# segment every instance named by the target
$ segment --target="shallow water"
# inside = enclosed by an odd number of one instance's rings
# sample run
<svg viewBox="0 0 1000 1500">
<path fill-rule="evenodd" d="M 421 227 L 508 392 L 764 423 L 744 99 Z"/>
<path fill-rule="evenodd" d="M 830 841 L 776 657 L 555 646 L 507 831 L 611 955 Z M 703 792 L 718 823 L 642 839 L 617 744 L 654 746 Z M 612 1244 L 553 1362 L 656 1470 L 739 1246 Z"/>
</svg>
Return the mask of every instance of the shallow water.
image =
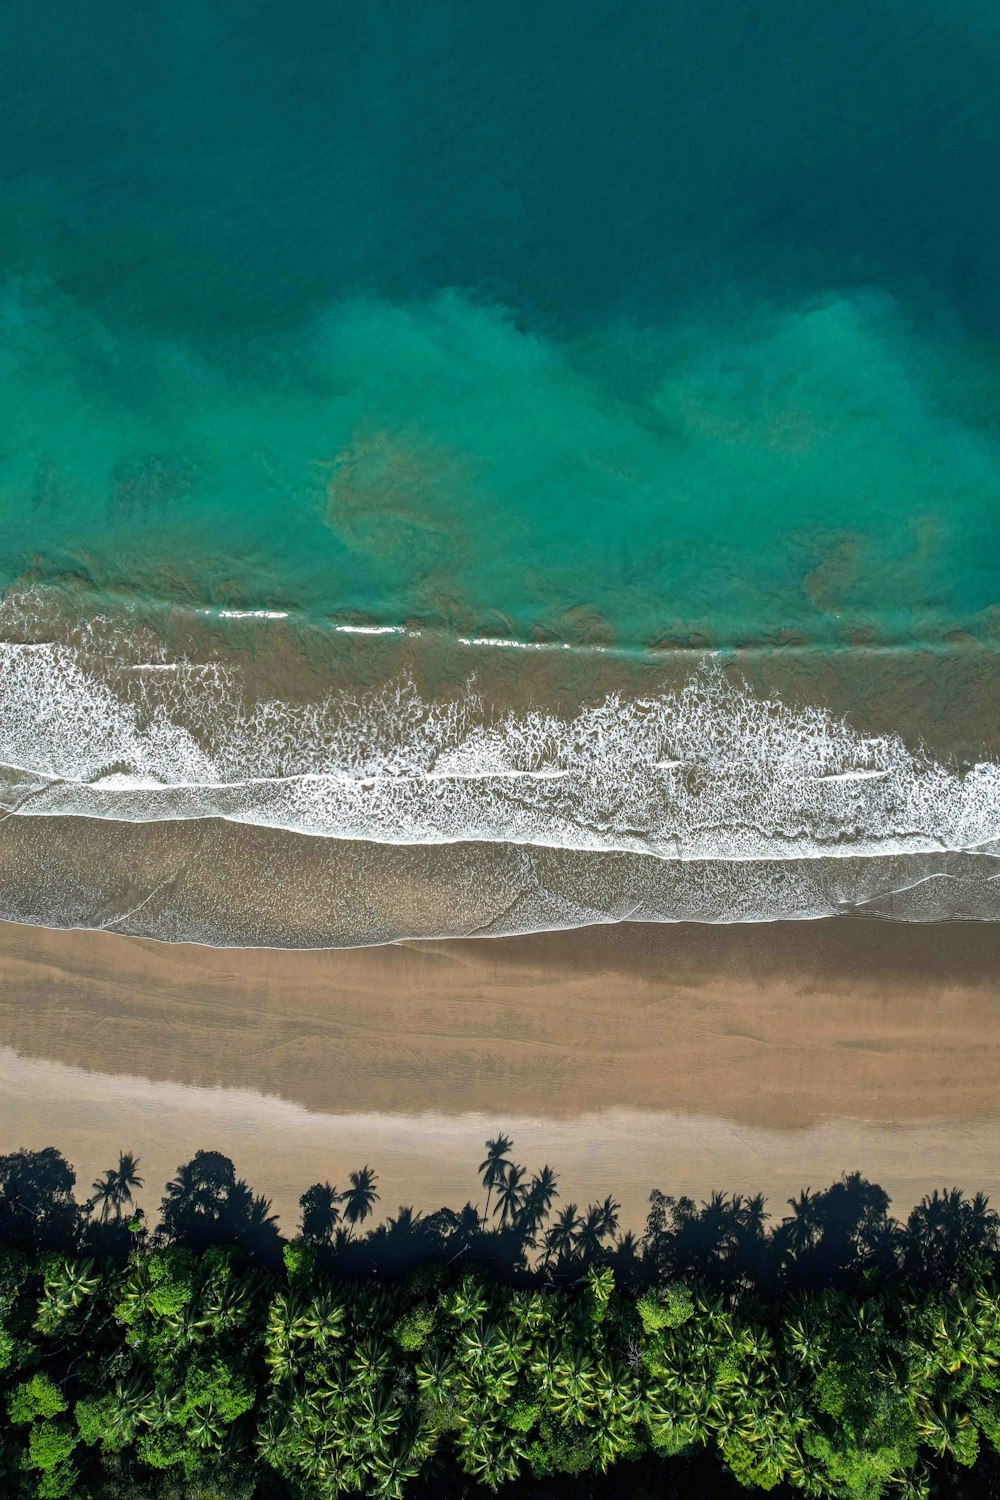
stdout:
<svg viewBox="0 0 1000 1500">
<path fill-rule="evenodd" d="M 755 920 L 856 911 L 911 920 L 997 917 L 1000 825 L 1000 310 L 996 13 L 980 3 L 780 6 L 507 6 L 501 18 L 446 0 L 418 8 L 275 3 L 154 1 L 137 21 L 122 0 L 91 14 L 13 0 L 0 20 L 9 122 L 0 185 L 0 802 L 14 814 L 0 829 L 4 916 L 210 942 L 310 946 L 623 920 Z"/>
</svg>

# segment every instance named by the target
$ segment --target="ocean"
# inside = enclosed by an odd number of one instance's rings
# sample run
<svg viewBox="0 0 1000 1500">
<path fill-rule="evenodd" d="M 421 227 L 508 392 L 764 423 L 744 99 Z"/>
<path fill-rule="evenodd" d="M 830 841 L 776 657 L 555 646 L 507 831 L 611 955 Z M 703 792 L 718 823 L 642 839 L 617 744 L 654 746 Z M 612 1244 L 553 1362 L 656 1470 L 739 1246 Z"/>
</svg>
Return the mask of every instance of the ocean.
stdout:
<svg viewBox="0 0 1000 1500">
<path fill-rule="evenodd" d="M 913 921 L 1000 918 L 1000 128 L 995 103 L 1000 16 L 982 3 L 655 4 L 483 5 L 191 0 L 72 10 L 48 0 L 9 0 L 0 19 L 5 121 L 0 177 L 0 798 L 0 918 L 224 945 L 345 946 L 442 935 L 492 935 L 617 921 L 760 921 L 850 913 Z"/>
</svg>

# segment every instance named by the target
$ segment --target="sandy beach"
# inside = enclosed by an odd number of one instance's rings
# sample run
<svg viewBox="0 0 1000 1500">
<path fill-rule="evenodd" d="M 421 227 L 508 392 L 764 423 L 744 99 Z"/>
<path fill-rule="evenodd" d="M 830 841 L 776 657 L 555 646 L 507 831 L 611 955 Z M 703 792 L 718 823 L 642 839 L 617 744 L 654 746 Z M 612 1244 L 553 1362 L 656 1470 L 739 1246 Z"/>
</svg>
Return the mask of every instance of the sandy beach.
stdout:
<svg viewBox="0 0 1000 1500">
<path fill-rule="evenodd" d="M 845 920 L 738 927 L 618 926 L 514 939 L 416 943 L 350 951 L 285 952 L 170 945 L 100 933 L 0 925 L 0 1136 L 5 1146 L 56 1144 L 67 1153 L 84 1185 L 125 1146 L 143 1155 L 151 1203 L 179 1161 L 202 1145 L 224 1150 L 289 1223 L 302 1187 L 369 1161 L 380 1171 L 384 1209 L 404 1201 L 427 1207 L 476 1195 L 475 1167 L 485 1134 L 504 1127 L 530 1166 L 547 1159 L 563 1173 L 563 1198 L 617 1194 L 630 1224 L 641 1223 L 650 1187 L 702 1196 L 714 1188 L 767 1192 L 779 1211 L 787 1194 L 858 1168 L 885 1184 L 901 1210 L 936 1184 L 1000 1191 L 1000 1125 L 994 1100 L 1000 1044 L 1000 930 L 990 924 L 908 925 Z"/>
</svg>

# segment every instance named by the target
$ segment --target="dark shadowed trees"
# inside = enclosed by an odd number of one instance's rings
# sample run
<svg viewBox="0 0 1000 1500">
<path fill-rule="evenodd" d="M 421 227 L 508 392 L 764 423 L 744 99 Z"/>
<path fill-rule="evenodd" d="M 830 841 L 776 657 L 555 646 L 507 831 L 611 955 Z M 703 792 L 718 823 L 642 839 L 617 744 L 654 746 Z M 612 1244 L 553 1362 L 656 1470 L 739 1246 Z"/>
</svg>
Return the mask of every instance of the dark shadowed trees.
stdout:
<svg viewBox="0 0 1000 1500">
<path fill-rule="evenodd" d="M 997 1256 L 1000 1220 L 984 1194 L 978 1193 L 971 1199 L 965 1199 L 958 1188 L 942 1192 L 936 1190 L 911 1211 L 903 1235 L 903 1268 L 906 1274 L 925 1285 L 952 1286 L 958 1281 L 962 1273 L 979 1265 L 991 1265 Z"/>
<path fill-rule="evenodd" d="M 265 1198 L 255 1196 L 247 1183 L 237 1178 L 233 1162 L 222 1153 L 201 1150 L 188 1162 L 180 1166 L 174 1179 L 167 1184 L 160 1208 L 162 1238 L 200 1250 L 214 1244 L 234 1243 L 251 1252 L 264 1255 L 277 1253 L 279 1238 L 276 1221 Z"/>
<path fill-rule="evenodd" d="M 12 1243 L 23 1244 L 39 1249 L 63 1249 L 76 1244 L 84 1216 L 73 1195 L 76 1174 L 61 1153 L 51 1146 L 38 1151 L 22 1150 L 0 1157 L 0 1238 Z"/>
<path fill-rule="evenodd" d="M 327 1245 L 331 1242 L 334 1231 L 341 1219 L 340 1205 L 343 1195 L 328 1182 L 313 1184 L 299 1199 L 301 1213 L 300 1226 L 303 1239 L 310 1243 Z"/>
</svg>

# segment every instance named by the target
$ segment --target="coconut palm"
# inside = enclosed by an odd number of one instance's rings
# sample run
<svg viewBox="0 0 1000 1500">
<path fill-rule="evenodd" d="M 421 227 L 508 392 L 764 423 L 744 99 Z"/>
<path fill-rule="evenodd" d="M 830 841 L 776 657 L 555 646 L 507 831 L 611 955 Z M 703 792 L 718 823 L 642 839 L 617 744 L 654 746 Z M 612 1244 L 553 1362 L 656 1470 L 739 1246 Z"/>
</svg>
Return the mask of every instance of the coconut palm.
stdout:
<svg viewBox="0 0 1000 1500">
<path fill-rule="evenodd" d="M 526 1191 L 523 1184 L 527 1169 L 517 1164 L 509 1164 L 503 1177 L 498 1186 L 496 1203 L 494 1209 L 494 1217 L 499 1214 L 501 1227 L 505 1227 L 508 1222 L 515 1223 L 525 1201 Z"/>
<path fill-rule="evenodd" d="M 512 1164 L 507 1155 L 513 1144 L 511 1139 L 500 1133 L 495 1139 L 486 1141 L 486 1156 L 479 1166 L 483 1186 L 487 1189 L 487 1199 L 483 1219 L 483 1223 L 488 1222 L 491 1195 L 504 1179 L 506 1173 Z"/>
<path fill-rule="evenodd" d="M 578 1216 L 576 1203 L 572 1203 L 567 1205 L 557 1217 L 555 1222 L 546 1233 L 545 1239 L 547 1256 L 555 1255 L 556 1259 L 568 1259 L 575 1249 L 581 1221 Z"/>
<path fill-rule="evenodd" d="M 442 1351 L 432 1350 L 422 1355 L 420 1362 L 416 1366 L 415 1377 L 418 1390 L 435 1400 L 442 1402 L 447 1399 L 450 1387 L 456 1376 L 457 1367 L 451 1355 Z"/>
<path fill-rule="evenodd" d="M 112 1211 L 116 1221 L 120 1219 L 123 1207 L 133 1202 L 133 1189 L 142 1189 L 143 1179 L 138 1175 L 139 1160 L 132 1152 L 120 1152 L 118 1167 L 109 1169 L 92 1184 L 92 1196 L 86 1205 L 91 1213 L 99 1203 L 101 1222 L 106 1222 Z"/>
<path fill-rule="evenodd" d="M 766 1209 L 766 1200 L 763 1194 L 759 1193 L 748 1198 L 742 1212 L 742 1221 L 744 1230 L 750 1235 L 755 1237 L 763 1232 L 768 1216 Z"/>
<path fill-rule="evenodd" d="M 47 1272 L 35 1327 L 45 1333 L 52 1334 L 66 1317 L 99 1289 L 101 1281 L 92 1259 L 80 1260 L 67 1258 Z"/>
<path fill-rule="evenodd" d="M 918 1419 L 918 1432 L 923 1442 L 939 1456 L 950 1454 L 961 1463 L 969 1464 L 974 1460 L 978 1447 L 978 1434 L 971 1416 L 967 1413 L 956 1410 L 945 1401 L 935 1407 L 927 1404 L 920 1413 Z"/>
<path fill-rule="evenodd" d="M 342 1338 L 345 1309 L 328 1291 L 313 1297 L 296 1320 L 296 1328 L 302 1328 L 309 1339 L 320 1349 L 324 1349 L 330 1341 Z"/>
<path fill-rule="evenodd" d="M 460 1323 L 472 1322 L 485 1316 L 488 1304 L 480 1281 L 472 1276 L 466 1276 L 458 1286 L 451 1292 L 447 1302 L 447 1310 L 450 1316 Z"/>
<path fill-rule="evenodd" d="M 271 1229 L 277 1226 L 277 1215 L 273 1213 L 271 1201 L 262 1195 L 254 1195 L 251 1200 L 247 1213 L 247 1224 L 250 1229 L 257 1230 Z"/>
<path fill-rule="evenodd" d="M 622 1205 L 608 1195 L 599 1207 L 602 1237 L 610 1237 L 615 1235 L 618 1227 L 618 1216 Z"/>
<path fill-rule="evenodd" d="M 552 1374 L 549 1401 L 552 1410 L 565 1421 L 582 1424 L 596 1403 L 595 1388 L 596 1371 L 593 1361 L 587 1352 L 579 1348 L 574 1348 L 568 1351 L 561 1351 Z"/>
<path fill-rule="evenodd" d="M 153 1393 L 144 1383 L 137 1371 L 126 1381 L 117 1380 L 112 1390 L 113 1398 L 106 1417 L 108 1435 L 124 1445 L 134 1440 L 144 1410 L 147 1406 Z"/>
<path fill-rule="evenodd" d="M 532 1246 L 536 1244 L 537 1231 L 550 1212 L 553 1200 L 558 1197 L 557 1174 L 546 1164 L 532 1179 L 526 1191 L 517 1223 L 526 1243 Z"/>
<path fill-rule="evenodd" d="M 793 1256 L 799 1256 L 812 1244 L 819 1231 L 819 1212 L 820 1206 L 818 1197 L 808 1187 L 802 1191 L 797 1199 L 789 1198 L 788 1202 L 793 1214 L 782 1219 L 782 1227 L 787 1245 Z"/>
<path fill-rule="evenodd" d="M 604 1239 L 613 1232 L 617 1224 L 617 1216 L 614 1211 L 619 1206 L 610 1198 L 603 1204 L 590 1204 L 579 1228 L 576 1241 L 576 1248 L 586 1257 L 594 1257 L 603 1247 Z"/>
<path fill-rule="evenodd" d="M 359 1171 L 352 1172 L 349 1177 L 350 1186 L 342 1196 L 344 1204 L 344 1217 L 352 1227 L 365 1220 L 373 1211 L 374 1204 L 381 1197 L 375 1187 L 377 1177 L 374 1171 L 366 1165 Z"/>
<path fill-rule="evenodd" d="M 106 1222 L 115 1204 L 116 1192 L 116 1183 L 114 1169 L 108 1169 L 102 1176 L 94 1181 L 92 1185 L 92 1196 L 87 1200 L 86 1207 L 92 1213 L 100 1204 L 100 1219 L 102 1223 Z"/>
<path fill-rule="evenodd" d="M 144 1185 L 144 1181 L 138 1174 L 140 1159 L 130 1152 L 121 1152 L 119 1158 L 119 1164 L 115 1171 L 116 1189 L 116 1215 L 127 1205 L 133 1205 L 133 1189 L 140 1190 Z"/>
<path fill-rule="evenodd" d="M 544 1215 L 550 1211 L 553 1202 L 559 1195 L 557 1186 L 558 1176 L 551 1167 L 546 1164 L 533 1178 L 529 1188 L 529 1197 L 539 1204 Z"/>
</svg>

